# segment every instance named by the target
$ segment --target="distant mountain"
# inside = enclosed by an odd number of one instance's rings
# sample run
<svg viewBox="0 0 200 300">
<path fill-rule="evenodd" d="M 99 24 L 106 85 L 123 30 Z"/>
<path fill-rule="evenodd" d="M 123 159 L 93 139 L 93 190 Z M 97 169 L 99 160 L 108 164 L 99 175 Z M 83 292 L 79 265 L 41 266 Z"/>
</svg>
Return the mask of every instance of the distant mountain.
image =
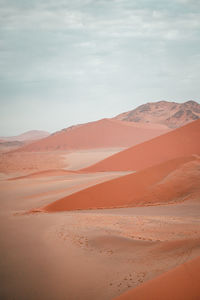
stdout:
<svg viewBox="0 0 200 300">
<path fill-rule="evenodd" d="M 169 131 L 169 128 L 163 125 L 157 124 L 140 124 L 132 122 L 123 122 L 118 120 L 108 119 L 101 119 L 101 120 L 84 124 L 73 126 L 67 128 L 50 135 L 46 138 L 40 140 L 24 146 L 18 150 L 21 151 L 41 151 L 70 150 L 85 149 L 104 148 L 127 147 L 138 144 L 145 141 L 157 136 L 161 135 Z"/>
<path fill-rule="evenodd" d="M 184 103 L 180 103 L 164 101 L 161 101 L 153 103 L 148 103 L 140 106 L 133 110 L 123 113 L 119 115 L 114 118 L 115 119 L 123 121 L 143 123 L 149 123 L 162 124 L 167 126 L 170 128 L 177 128 L 182 126 L 192 121 L 196 120 L 200 118 L 200 104 L 191 100 Z"/>
<path fill-rule="evenodd" d="M 17 136 L 7 137 L 0 137 L 1 142 L 6 141 L 21 141 L 19 142 L 28 141 L 32 141 L 44 138 L 50 135 L 50 133 L 45 131 L 37 130 L 31 130 L 33 131 L 28 131 Z"/>
</svg>

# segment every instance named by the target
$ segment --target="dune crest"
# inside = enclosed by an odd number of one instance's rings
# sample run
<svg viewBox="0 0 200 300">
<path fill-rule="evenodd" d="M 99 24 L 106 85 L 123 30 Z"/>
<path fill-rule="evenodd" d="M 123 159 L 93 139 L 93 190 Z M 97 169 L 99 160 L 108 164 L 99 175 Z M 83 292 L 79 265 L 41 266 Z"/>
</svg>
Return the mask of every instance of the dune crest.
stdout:
<svg viewBox="0 0 200 300">
<path fill-rule="evenodd" d="M 200 119 L 190 123 L 180 128 L 174 130 L 145 142 L 122 151 L 104 160 L 87 168 L 85 168 L 82 170 L 88 172 L 111 171 L 137 171 L 163 162 L 169 160 L 179 157 L 189 156 L 195 154 L 200 155 Z"/>
<path fill-rule="evenodd" d="M 136 124 L 117 120 L 108 119 L 104 119 L 97 121 L 69 127 L 53 134 L 41 140 L 25 146 L 19 149 L 19 151 L 44 151 L 84 149 L 102 148 L 119 147 L 129 147 L 140 143 L 162 134 L 168 132 L 170 129 L 163 125 Z"/>
<path fill-rule="evenodd" d="M 77 171 L 70 170 L 58 169 L 50 169 L 48 170 L 40 171 L 31 173 L 26 175 L 11 178 L 8 180 L 14 180 L 35 178 L 49 177 L 54 176 L 63 176 L 69 174 L 76 174 L 79 172 Z"/>
<path fill-rule="evenodd" d="M 71 195 L 58 200 L 38 210 L 39 211 L 50 212 L 85 209 L 106 208 L 139 206 L 160 204 L 183 200 L 187 197 L 194 193 L 200 193 L 200 162 L 196 157 L 192 156 L 173 160 L 148 168 L 137 173 L 134 173 L 96 185 Z M 175 180 L 173 175 L 175 171 L 177 172 Z M 181 168 L 184 168 L 184 175 L 183 177 Z"/>
</svg>

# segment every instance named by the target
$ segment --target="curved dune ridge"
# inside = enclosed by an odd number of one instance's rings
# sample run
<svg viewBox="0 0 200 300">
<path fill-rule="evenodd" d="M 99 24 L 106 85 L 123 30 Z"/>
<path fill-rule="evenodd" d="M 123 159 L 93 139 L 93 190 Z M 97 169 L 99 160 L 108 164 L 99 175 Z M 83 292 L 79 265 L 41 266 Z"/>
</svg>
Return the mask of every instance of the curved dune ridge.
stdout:
<svg viewBox="0 0 200 300">
<path fill-rule="evenodd" d="M 162 134 L 168 132 L 170 129 L 163 125 L 152 124 L 152 125 L 132 123 L 109 119 L 103 119 L 98 121 L 88 123 L 70 127 L 66 129 L 60 131 L 45 138 L 41 140 L 25 146 L 19 149 L 18 151 L 49 151 L 58 150 L 81 149 L 103 148 L 110 147 L 129 147 L 140 143 Z"/>
<path fill-rule="evenodd" d="M 58 169 L 53 169 L 49 170 L 45 170 L 37 172 L 35 172 L 25 175 L 17 177 L 7 179 L 10 180 L 16 180 L 23 179 L 40 178 L 45 177 L 58 176 L 62 176 L 70 174 L 76 174 L 80 172 L 71 170 Z"/>
<path fill-rule="evenodd" d="M 155 138 L 115 154 L 110 157 L 103 160 L 102 161 L 91 166 L 81 170 L 88 172 L 109 171 L 121 171 L 140 170 L 163 162 L 167 160 L 173 159 L 177 157 L 185 156 L 189 156 L 193 154 L 200 154 L 200 119 L 184 126 Z"/>
<path fill-rule="evenodd" d="M 194 259 L 179 266 L 174 269 L 169 271 L 154 279 L 146 282 L 114 299 L 117 300 L 139 300 L 143 299 L 154 300 L 158 299 L 167 300 L 172 300 L 170 299 L 179 300 L 196 300 L 200 299 L 200 287 L 199 283 L 200 265 L 200 256 L 199 258 Z"/>
<path fill-rule="evenodd" d="M 117 252 L 124 252 L 122 253 L 131 252 L 142 251 L 145 247 L 147 251 L 150 249 L 152 250 L 159 242 L 157 241 L 142 240 L 142 239 L 139 240 L 127 237 L 116 235 L 104 235 L 100 236 L 96 236 L 88 241 L 88 245 L 92 248 L 101 250 L 105 249 L 110 250 Z"/>
<path fill-rule="evenodd" d="M 134 173 L 93 186 L 58 200 L 46 206 L 33 211 L 51 212 L 72 210 L 121 207 L 128 207 L 159 204 L 171 202 L 175 200 L 182 200 L 184 199 L 193 193 L 200 193 L 200 160 L 194 156 L 189 157 L 179 158 L 145 169 L 137 173 Z M 181 169 L 183 168 L 184 172 L 184 176 L 182 176 L 183 171 Z M 174 172 L 176 172 L 176 176 L 174 176 Z"/>
</svg>

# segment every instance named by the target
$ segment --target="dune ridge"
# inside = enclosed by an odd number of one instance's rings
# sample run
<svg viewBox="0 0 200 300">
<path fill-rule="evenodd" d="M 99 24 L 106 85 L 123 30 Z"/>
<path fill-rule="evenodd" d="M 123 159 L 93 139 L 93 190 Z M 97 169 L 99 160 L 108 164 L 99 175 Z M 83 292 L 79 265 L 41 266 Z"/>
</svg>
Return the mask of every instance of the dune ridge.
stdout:
<svg viewBox="0 0 200 300">
<path fill-rule="evenodd" d="M 117 300 L 137 300 L 146 299 L 153 300 L 158 299 L 167 300 L 171 299 L 178 300 L 186 300 L 190 299 L 192 300 L 196 300 L 200 299 L 200 287 L 199 283 L 200 263 L 200 256 L 190 261 L 185 263 L 163 274 L 156 278 L 146 282 L 114 299 Z"/>
<path fill-rule="evenodd" d="M 10 178 L 7 180 L 17 180 L 24 179 L 29 178 L 27 179 L 34 178 L 50 177 L 53 176 L 61 176 L 69 174 L 75 174 L 80 173 L 77 171 L 61 169 L 47 169 L 49 170 L 45 170 L 31 173 L 21 176 Z"/>
<path fill-rule="evenodd" d="M 79 125 L 69 127 L 53 134 L 41 140 L 22 147 L 17 151 L 46 151 L 84 149 L 102 148 L 117 147 L 128 147 L 145 141 L 169 131 L 170 129 L 163 125 L 153 124 L 140 124 L 128 122 L 124 122 L 119 120 L 107 119 L 103 119 L 101 120 Z"/>
<path fill-rule="evenodd" d="M 127 207 L 159 204 L 172 202 L 176 200 L 180 201 L 192 194 L 193 193 L 200 193 L 200 175 L 200 164 L 199 159 L 194 156 L 189 156 L 191 157 L 178 158 L 146 169 L 136 173 L 132 173 L 91 187 L 78 192 L 66 197 L 60 199 L 44 207 L 34 210 L 35 211 L 51 212 L 71 210 L 120 207 Z M 184 168 L 185 172 L 185 176 L 182 176 L 182 172 L 179 168 Z M 173 179 L 173 172 L 176 171 L 176 180 Z M 187 184 L 189 180 L 191 184 Z M 167 177 L 171 174 L 172 177 Z M 191 174 L 195 173 L 194 176 Z"/>
<path fill-rule="evenodd" d="M 184 126 L 169 132 L 145 142 L 122 151 L 107 158 L 98 163 L 86 168 L 82 169 L 82 171 L 87 172 L 112 171 L 137 171 L 163 162 L 174 158 L 179 157 L 189 156 L 195 154 L 200 154 L 200 119 L 199 119 Z"/>
</svg>

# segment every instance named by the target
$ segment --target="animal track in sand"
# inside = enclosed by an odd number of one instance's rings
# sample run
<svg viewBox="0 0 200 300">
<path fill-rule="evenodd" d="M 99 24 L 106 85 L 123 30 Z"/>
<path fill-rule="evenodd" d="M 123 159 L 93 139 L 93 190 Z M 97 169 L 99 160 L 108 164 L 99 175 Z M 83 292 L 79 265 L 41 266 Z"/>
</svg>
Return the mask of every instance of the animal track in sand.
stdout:
<svg viewBox="0 0 200 300">
<path fill-rule="evenodd" d="M 132 274 L 130 273 L 122 278 L 119 282 L 117 279 L 117 281 L 109 283 L 110 286 L 116 286 L 119 292 L 127 290 L 127 288 L 132 288 L 143 282 L 146 275 L 146 272 L 138 272 L 140 273 L 135 272 Z"/>
<path fill-rule="evenodd" d="M 138 282 L 143 283 L 144 279 L 146 275 L 146 272 L 140 272 L 140 274 L 139 272 L 137 276 Z"/>
</svg>

